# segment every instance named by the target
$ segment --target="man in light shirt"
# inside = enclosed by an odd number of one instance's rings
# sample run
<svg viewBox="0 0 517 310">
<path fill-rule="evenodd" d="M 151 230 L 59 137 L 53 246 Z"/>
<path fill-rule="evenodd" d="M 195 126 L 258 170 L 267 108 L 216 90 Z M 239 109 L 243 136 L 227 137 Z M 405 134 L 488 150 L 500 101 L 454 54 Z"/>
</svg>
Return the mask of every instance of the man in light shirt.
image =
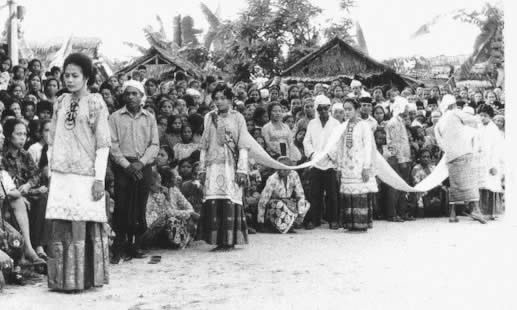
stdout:
<svg viewBox="0 0 517 310">
<path fill-rule="evenodd" d="M 329 157 L 325 157 L 311 168 L 310 178 L 311 182 L 310 191 L 310 200 L 311 206 L 305 220 L 305 229 L 312 229 L 316 226 L 320 226 L 322 214 L 324 195 L 325 192 L 328 198 L 326 202 L 327 212 L 327 216 L 329 220 L 329 227 L 332 229 L 338 229 L 337 218 L 337 191 L 338 189 L 336 171 L 336 165 Z M 330 99 L 323 95 L 320 95 L 315 98 L 315 106 L 318 115 L 309 122 L 306 134 L 303 142 L 305 154 L 309 159 L 313 158 L 319 153 L 323 151 L 328 139 L 336 128 L 340 125 L 339 121 L 329 116 L 329 111 L 331 104 Z"/>
<path fill-rule="evenodd" d="M 125 82 L 123 86 L 123 95 L 125 106 L 112 114 L 109 119 L 112 139 L 112 146 L 110 152 L 114 163 L 113 168 L 115 176 L 115 205 L 113 217 L 113 228 L 117 235 L 114 246 L 114 254 L 113 263 L 118 263 L 122 254 L 126 254 L 125 259 L 146 257 L 139 248 L 141 235 L 146 231 L 147 227 L 145 218 L 147 201 L 150 189 L 152 172 L 151 167 L 159 151 L 159 143 L 157 123 L 155 117 L 141 106 L 141 102 L 144 95 L 144 86 L 139 82 L 131 80 Z M 127 246 L 125 250 L 121 247 L 127 239 Z"/>
</svg>

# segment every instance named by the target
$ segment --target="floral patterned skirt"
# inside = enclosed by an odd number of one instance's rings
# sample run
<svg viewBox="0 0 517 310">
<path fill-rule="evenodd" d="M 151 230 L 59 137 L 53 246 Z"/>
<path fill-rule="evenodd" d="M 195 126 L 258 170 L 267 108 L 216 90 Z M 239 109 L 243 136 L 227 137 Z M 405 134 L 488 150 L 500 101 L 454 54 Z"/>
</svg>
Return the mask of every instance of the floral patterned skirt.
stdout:
<svg viewBox="0 0 517 310">
<path fill-rule="evenodd" d="M 109 265 L 108 238 L 103 223 L 91 222 L 77 222 L 61 220 L 52 220 L 48 230 L 49 236 L 48 263 L 48 285 L 50 289 L 62 291 L 71 291 L 84 290 L 93 287 L 99 287 L 107 284 L 109 280 L 108 269 Z"/>
<path fill-rule="evenodd" d="M 310 206 L 309 202 L 303 201 L 299 201 L 297 204 L 295 201 L 288 199 L 271 199 L 267 204 L 266 218 L 272 225 L 278 231 L 283 234 L 288 232 L 291 228 L 294 223 L 301 224 Z"/>
<path fill-rule="evenodd" d="M 183 249 L 188 246 L 195 236 L 196 230 L 196 223 L 191 218 L 185 219 L 173 216 L 164 215 L 159 217 L 151 224 L 149 226 L 147 230 L 142 237 L 142 245 L 145 247 L 157 246 L 171 248 Z"/>
</svg>

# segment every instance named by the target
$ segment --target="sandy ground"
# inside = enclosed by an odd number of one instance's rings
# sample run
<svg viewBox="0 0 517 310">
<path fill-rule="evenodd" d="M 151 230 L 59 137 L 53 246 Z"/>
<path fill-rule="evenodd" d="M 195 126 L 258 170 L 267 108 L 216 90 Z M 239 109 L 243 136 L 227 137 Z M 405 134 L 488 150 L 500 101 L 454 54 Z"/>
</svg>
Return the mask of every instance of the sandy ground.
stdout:
<svg viewBox="0 0 517 310">
<path fill-rule="evenodd" d="M 515 238 L 517 227 L 505 219 L 482 226 L 464 217 L 459 224 L 450 224 L 444 218 L 402 223 L 375 222 L 372 230 L 365 234 L 331 231 L 325 228 L 285 235 L 269 234 L 250 235 L 250 244 L 230 253 L 209 253 L 210 247 L 201 242 L 184 251 L 155 251 L 151 254 L 163 255 L 162 263 L 155 265 L 147 264 L 148 259 L 136 260 L 111 267 L 110 285 L 80 294 L 70 295 L 51 292 L 47 289 L 46 282 L 20 287 L 9 286 L 0 297 L 0 309 L 35 309 L 39 310 L 92 309 L 314 309 L 345 309 L 349 307 L 362 309 L 517 309 L 515 266 L 517 255 Z"/>
</svg>

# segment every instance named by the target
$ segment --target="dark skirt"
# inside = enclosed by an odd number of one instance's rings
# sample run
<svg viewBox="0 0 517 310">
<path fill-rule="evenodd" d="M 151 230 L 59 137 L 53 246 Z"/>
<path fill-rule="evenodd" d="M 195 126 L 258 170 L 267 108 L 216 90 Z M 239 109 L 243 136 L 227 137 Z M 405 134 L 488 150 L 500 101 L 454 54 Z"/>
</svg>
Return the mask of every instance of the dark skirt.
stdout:
<svg viewBox="0 0 517 310">
<path fill-rule="evenodd" d="M 108 268 L 109 264 L 108 239 L 103 223 L 91 222 L 76 222 L 60 220 L 51 220 L 48 231 L 49 235 L 48 258 L 48 285 L 50 289 L 61 291 L 71 291 L 84 290 L 93 287 L 100 287 L 109 282 Z"/>
<path fill-rule="evenodd" d="M 229 246 L 248 243 L 248 229 L 245 214 L 242 205 L 232 203 L 230 200 L 224 199 L 206 200 L 201 210 L 200 219 L 198 226 L 197 240 L 203 240 L 209 244 L 221 246 Z"/>
<path fill-rule="evenodd" d="M 118 166 L 114 169 L 115 177 L 115 185 L 114 189 L 115 193 L 115 206 L 113 214 L 113 228 L 117 235 L 134 234 L 142 234 L 147 230 L 147 225 L 145 216 L 146 212 L 146 208 L 151 182 L 152 171 L 151 166 L 145 166 L 142 171 L 143 175 L 143 179 L 136 181 L 124 171 L 123 167 Z"/>
<path fill-rule="evenodd" d="M 30 237 L 33 248 L 46 245 L 45 236 L 46 236 L 45 229 L 48 225 L 49 220 L 45 218 L 48 195 L 43 195 L 38 195 L 38 197 L 32 197 L 28 199 L 31 205 L 29 213 Z"/>
<path fill-rule="evenodd" d="M 353 230 L 365 230 L 373 227 L 373 208 L 375 196 L 371 194 L 355 194 L 357 195 L 342 194 L 341 199 L 342 203 L 340 209 L 340 218 L 342 226 L 346 229 Z"/>
<path fill-rule="evenodd" d="M 480 189 L 480 209 L 482 214 L 488 216 L 495 216 L 499 215 L 503 213 L 502 200 L 502 193 L 498 193 L 485 189 Z"/>
</svg>

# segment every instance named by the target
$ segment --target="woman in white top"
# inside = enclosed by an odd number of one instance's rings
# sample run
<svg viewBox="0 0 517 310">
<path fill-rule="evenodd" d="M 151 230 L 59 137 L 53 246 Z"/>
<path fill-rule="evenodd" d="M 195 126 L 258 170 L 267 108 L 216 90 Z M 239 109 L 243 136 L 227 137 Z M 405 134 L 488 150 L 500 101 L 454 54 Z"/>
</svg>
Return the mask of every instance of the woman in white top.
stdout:
<svg viewBox="0 0 517 310">
<path fill-rule="evenodd" d="M 503 192 L 502 184 L 503 168 L 503 145 L 504 141 L 497 127 L 492 120 L 494 114 L 494 110 L 490 105 L 486 104 L 479 107 L 479 115 L 481 119 L 481 126 L 479 127 L 480 159 L 480 182 L 480 207 L 482 214 L 489 217 L 489 219 L 494 220 L 497 214 L 501 212 L 501 195 Z"/>
<path fill-rule="evenodd" d="M 292 161 L 297 161 L 301 159 L 301 155 L 295 145 L 292 133 L 288 125 L 283 123 L 282 122 L 282 108 L 281 104 L 276 102 L 269 105 L 268 109 L 270 121 L 262 127 L 262 135 L 264 138 L 266 146 L 266 150 L 273 158 L 277 158 L 280 156 L 288 156 Z"/>
</svg>

